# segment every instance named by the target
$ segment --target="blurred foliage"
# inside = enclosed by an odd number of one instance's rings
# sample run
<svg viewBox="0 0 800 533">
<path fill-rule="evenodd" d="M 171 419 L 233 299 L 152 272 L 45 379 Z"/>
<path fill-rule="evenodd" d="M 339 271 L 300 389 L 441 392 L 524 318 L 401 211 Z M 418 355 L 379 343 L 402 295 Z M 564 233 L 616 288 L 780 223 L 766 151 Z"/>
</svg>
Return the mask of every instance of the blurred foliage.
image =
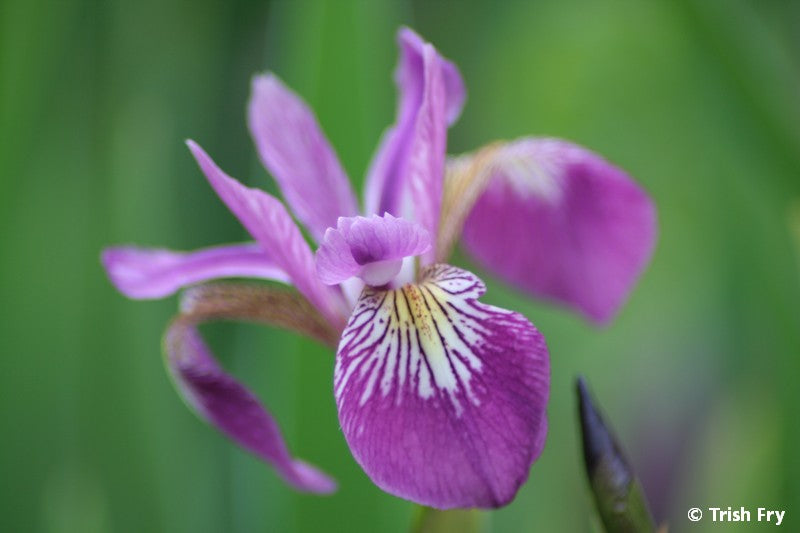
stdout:
<svg viewBox="0 0 800 533">
<path fill-rule="evenodd" d="M 460 66 L 470 91 L 467 108 L 449 136 L 450 152 L 467 151 L 494 139 L 532 134 L 560 136 L 584 144 L 630 171 L 651 192 L 659 208 L 660 240 L 651 266 L 612 326 L 598 331 L 566 311 L 523 299 L 506 287 L 490 282 L 489 301 L 524 311 L 546 335 L 553 357 L 549 444 L 513 504 L 487 517 L 494 531 L 590 531 L 592 503 L 584 487 L 571 384 L 578 371 L 586 375 L 610 412 L 643 482 L 656 519 L 683 531 L 688 507 L 759 505 L 788 510 L 785 526 L 797 530 L 800 505 L 800 387 L 800 276 L 787 217 L 791 202 L 800 197 L 800 3 L 778 0 L 546 1 L 233 1 L 3 0 L 0 9 L 0 433 L 0 530 L 53 532 L 406 531 L 414 516 L 412 505 L 380 492 L 355 464 L 338 428 L 331 384 L 333 357 L 318 345 L 282 332 L 228 324 L 208 328 L 212 344 L 224 363 L 259 392 L 277 416 L 294 451 L 337 476 L 342 489 L 328 499 L 293 493 L 268 469 L 201 423 L 178 400 L 162 367 L 158 340 L 176 302 L 129 302 L 114 291 L 98 265 L 99 250 L 110 243 L 133 242 L 184 249 L 244 239 L 244 232 L 206 184 L 181 141 L 192 136 L 232 175 L 274 192 L 269 175 L 259 166 L 243 120 L 250 76 L 271 68 L 312 104 L 354 182 L 359 185 L 378 136 L 394 117 L 395 29 L 410 24 Z M 701 521 L 692 532 L 714 527 Z"/>
</svg>

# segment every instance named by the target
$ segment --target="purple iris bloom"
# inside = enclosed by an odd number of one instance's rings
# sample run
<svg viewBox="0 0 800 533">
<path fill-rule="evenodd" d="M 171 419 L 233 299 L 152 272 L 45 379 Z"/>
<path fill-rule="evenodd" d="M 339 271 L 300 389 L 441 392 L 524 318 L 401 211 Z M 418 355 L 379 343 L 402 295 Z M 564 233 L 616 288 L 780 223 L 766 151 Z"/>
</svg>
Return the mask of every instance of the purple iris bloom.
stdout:
<svg viewBox="0 0 800 533">
<path fill-rule="evenodd" d="M 437 508 L 502 506 L 512 500 L 545 444 L 550 357 L 542 334 L 521 314 L 480 302 L 486 287 L 476 275 L 446 263 L 460 237 L 467 251 L 488 270 L 527 291 L 572 306 L 599 323 L 611 318 L 651 255 L 656 217 L 649 198 L 625 173 L 585 149 L 560 140 L 530 138 L 485 147 L 469 155 L 446 158 L 446 129 L 457 120 L 466 97 L 459 69 L 408 28 L 399 31 L 400 61 L 395 75 L 400 93 L 397 121 L 383 136 L 367 178 L 363 217 L 343 169 L 309 108 L 272 73 L 254 78 L 247 120 L 262 162 L 273 175 L 292 214 L 272 195 L 247 187 L 225 174 L 194 141 L 186 143 L 212 187 L 256 241 L 186 253 L 125 247 L 105 249 L 101 259 L 115 287 L 131 298 L 163 298 L 183 288 L 179 313 L 164 335 L 167 365 L 181 395 L 198 414 L 273 467 L 288 483 L 300 490 L 324 493 L 335 490 L 335 482 L 316 468 L 291 456 L 276 424 L 255 396 L 219 366 L 200 337 L 197 326 L 207 321 L 237 319 L 286 327 L 336 348 L 334 391 L 341 428 L 356 460 L 377 485 L 391 494 Z M 287 286 L 216 282 L 211 279 L 247 277 L 279 281 Z M 318 246 L 315 256 L 291 215 L 303 223 Z"/>
</svg>

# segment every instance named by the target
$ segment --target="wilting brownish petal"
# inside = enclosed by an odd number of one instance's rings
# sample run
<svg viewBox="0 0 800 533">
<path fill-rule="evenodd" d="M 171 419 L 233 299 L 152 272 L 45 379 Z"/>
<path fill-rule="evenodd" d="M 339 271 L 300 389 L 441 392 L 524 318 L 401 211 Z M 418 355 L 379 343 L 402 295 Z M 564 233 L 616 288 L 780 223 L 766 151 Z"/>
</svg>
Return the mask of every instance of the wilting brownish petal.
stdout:
<svg viewBox="0 0 800 533">
<path fill-rule="evenodd" d="M 197 324 L 210 321 L 243 321 L 285 328 L 315 339 L 334 349 L 338 343 L 339 334 L 311 304 L 299 293 L 286 289 L 246 283 L 213 283 L 193 287 L 184 292 L 181 301 L 181 319 Z"/>
</svg>

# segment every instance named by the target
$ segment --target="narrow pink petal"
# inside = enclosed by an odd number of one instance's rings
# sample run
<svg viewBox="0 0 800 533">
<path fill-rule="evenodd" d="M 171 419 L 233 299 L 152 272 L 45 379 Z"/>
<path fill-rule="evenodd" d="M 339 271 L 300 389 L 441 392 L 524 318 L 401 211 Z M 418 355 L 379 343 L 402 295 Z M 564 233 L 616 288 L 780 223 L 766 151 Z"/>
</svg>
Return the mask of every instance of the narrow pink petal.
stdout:
<svg viewBox="0 0 800 533">
<path fill-rule="evenodd" d="M 423 270 L 421 283 L 389 291 L 366 289 L 354 310 L 340 342 L 334 376 L 334 389 L 341 427 L 356 460 L 375 483 L 389 493 L 435 508 L 473 507 L 492 508 L 508 504 L 528 477 L 530 466 L 542 451 L 546 430 L 545 410 L 549 392 L 549 360 L 544 338 L 523 315 L 478 302 L 485 289 L 483 283 L 471 273 L 439 263 Z"/>
<path fill-rule="evenodd" d="M 505 280 L 537 296 L 552 299 L 577 309 L 599 324 L 610 320 L 623 302 L 651 257 L 656 238 L 656 210 L 648 195 L 624 172 L 588 150 L 563 140 L 530 138 L 516 141 L 502 148 L 494 164 L 493 175 L 487 188 L 476 204 L 464 227 L 463 241 L 467 250 L 479 263 Z"/>
<path fill-rule="evenodd" d="M 168 368 L 180 393 L 191 408 L 200 416 L 250 452 L 274 467 L 278 474 L 287 482 L 299 490 L 320 493 L 330 493 L 336 489 L 336 482 L 314 467 L 291 456 L 276 422 L 251 392 L 223 370 L 213 358 L 194 325 L 179 318 L 167 330 L 164 342 Z"/>
<path fill-rule="evenodd" d="M 216 247 L 190 252 L 178 252 L 162 249 L 149 249 L 134 247 L 115 247 L 106 249 L 102 252 L 101 259 L 109 277 L 116 288 L 128 297 L 138 299 L 153 299 L 166 297 L 186 286 L 219 278 L 234 277 L 247 277 L 269 279 L 288 283 L 287 275 L 272 262 L 267 254 L 257 244 L 249 243 Z"/>
<path fill-rule="evenodd" d="M 262 162 L 275 178 L 287 202 L 297 216 L 310 230 L 317 240 L 321 239 L 326 229 L 335 226 L 338 216 L 349 216 L 357 214 L 357 202 L 347 177 L 338 159 L 308 106 L 272 73 L 253 78 L 252 93 L 248 108 L 248 124 Z"/>
<path fill-rule="evenodd" d="M 338 329 L 343 324 L 341 296 L 332 289 L 323 285 L 316 276 L 314 258 L 310 249 L 297 226 L 282 204 L 277 199 L 262 191 L 246 187 L 220 170 L 207 154 L 193 141 L 186 142 L 211 185 L 222 200 L 272 259 L 275 265 L 285 272 L 300 292 Z"/>
<path fill-rule="evenodd" d="M 359 277 L 367 284 L 373 286 L 382 286 L 390 282 L 399 272 L 404 258 L 416 256 L 428 251 L 432 245 L 429 233 L 418 224 L 386 214 L 382 217 L 375 215 L 369 218 L 361 217 L 340 218 L 336 229 L 329 228 L 316 255 L 317 271 L 320 279 L 323 283 L 331 285 L 341 283 L 355 276 Z"/>
<path fill-rule="evenodd" d="M 427 159 L 420 151 L 426 146 L 419 143 L 420 135 L 427 131 L 430 141 L 445 143 L 443 129 L 437 122 L 444 120 L 448 126 L 455 122 L 460 114 L 466 95 L 463 81 L 456 66 L 443 58 L 429 45 L 410 29 L 404 27 L 398 34 L 400 49 L 400 59 L 395 75 L 399 91 L 399 99 L 396 123 L 384 135 L 369 170 L 366 186 L 365 209 L 368 214 L 388 212 L 398 216 L 412 214 L 408 211 L 411 200 L 408 196 L 407 181 L 412 158 Z M 418 119 L 424 105 L 428 116 L 420 126 Z M 437 145 L 430 145 L 431 156 L 445 149 Z M 431 193 L 435 197 L 440 184 Z M 416 141 L 417 147 L 412 149 Z"/>
<path fill-rule="evenodd" d="M 408 181 L 414 219 L 432 235 L 438 235 L 439 220 L 442 198 L 446 144 L 445 97 L 443 78 L 436 51 L 432 46 L 428 45 L 423 49 L 424 79 L 425 87 L 423 95 L 423 101 L 418 113 L 414 133 L 411 140 Z M 429 264 L 434 260 L 436 250 L 432 249 L 423 256 L 422 265 Z"/>
</svg>

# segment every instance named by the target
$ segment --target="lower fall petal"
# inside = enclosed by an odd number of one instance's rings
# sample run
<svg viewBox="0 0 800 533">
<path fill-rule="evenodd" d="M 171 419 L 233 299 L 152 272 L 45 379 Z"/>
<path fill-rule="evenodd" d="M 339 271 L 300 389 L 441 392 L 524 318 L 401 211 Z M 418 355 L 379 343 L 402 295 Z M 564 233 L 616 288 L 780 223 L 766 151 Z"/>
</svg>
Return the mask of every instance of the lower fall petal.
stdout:
<svg viewBox="0 0 800 533">
<path fill-rule="evenodd" d="M 656 210 L 648 195 L 624 172 L 588 150 L 562 140 L 529 138 L 512 142 L 494 151 L 485 168 L 491 175 L 486 187 L 463 226 L 463 242 L 467 251 L 483 266 L 500 277 L 536 296 L 551 299 L 575 308 L 597 323 L 609 321 L 623 302 L 651 257 L 656 238 Z"/>
<path fill-rule="evenodd" d="M 438 263 L 423 270 L 420 283 L 385 292 L 366 287 L 348 322 L 338 349 L 334 381 L 334 390 L 342 429 L 355 458 L 378 487 L 394 495 L 439 509 L 463 507 L 493 508 L 509 503 L 527 477 L 532 463 L 542 451 L 546 430 L 545 409 L 549 393 L 549 358 L 544 338 L 523 315 L 478 302 L 486 287 L 474 274 Z"/>
<path fill-rule="evenodd" d="M 291 456 L 275 420 L 263 407 L 255 395 L 220 367 L 203 341 L 193 321 L 188 317 L 180 316 L 169 326 L 164 339 L 164 348 L 167 366 L 177 388 L 188 405 L 201 417 L 216 427 L 239 445 L 274 467 L 278 474 L 287 482 L 299 490 L 320 493 L 330 493 L 336 489 L 335 481 L 314 467 Z"/>
</svg>

